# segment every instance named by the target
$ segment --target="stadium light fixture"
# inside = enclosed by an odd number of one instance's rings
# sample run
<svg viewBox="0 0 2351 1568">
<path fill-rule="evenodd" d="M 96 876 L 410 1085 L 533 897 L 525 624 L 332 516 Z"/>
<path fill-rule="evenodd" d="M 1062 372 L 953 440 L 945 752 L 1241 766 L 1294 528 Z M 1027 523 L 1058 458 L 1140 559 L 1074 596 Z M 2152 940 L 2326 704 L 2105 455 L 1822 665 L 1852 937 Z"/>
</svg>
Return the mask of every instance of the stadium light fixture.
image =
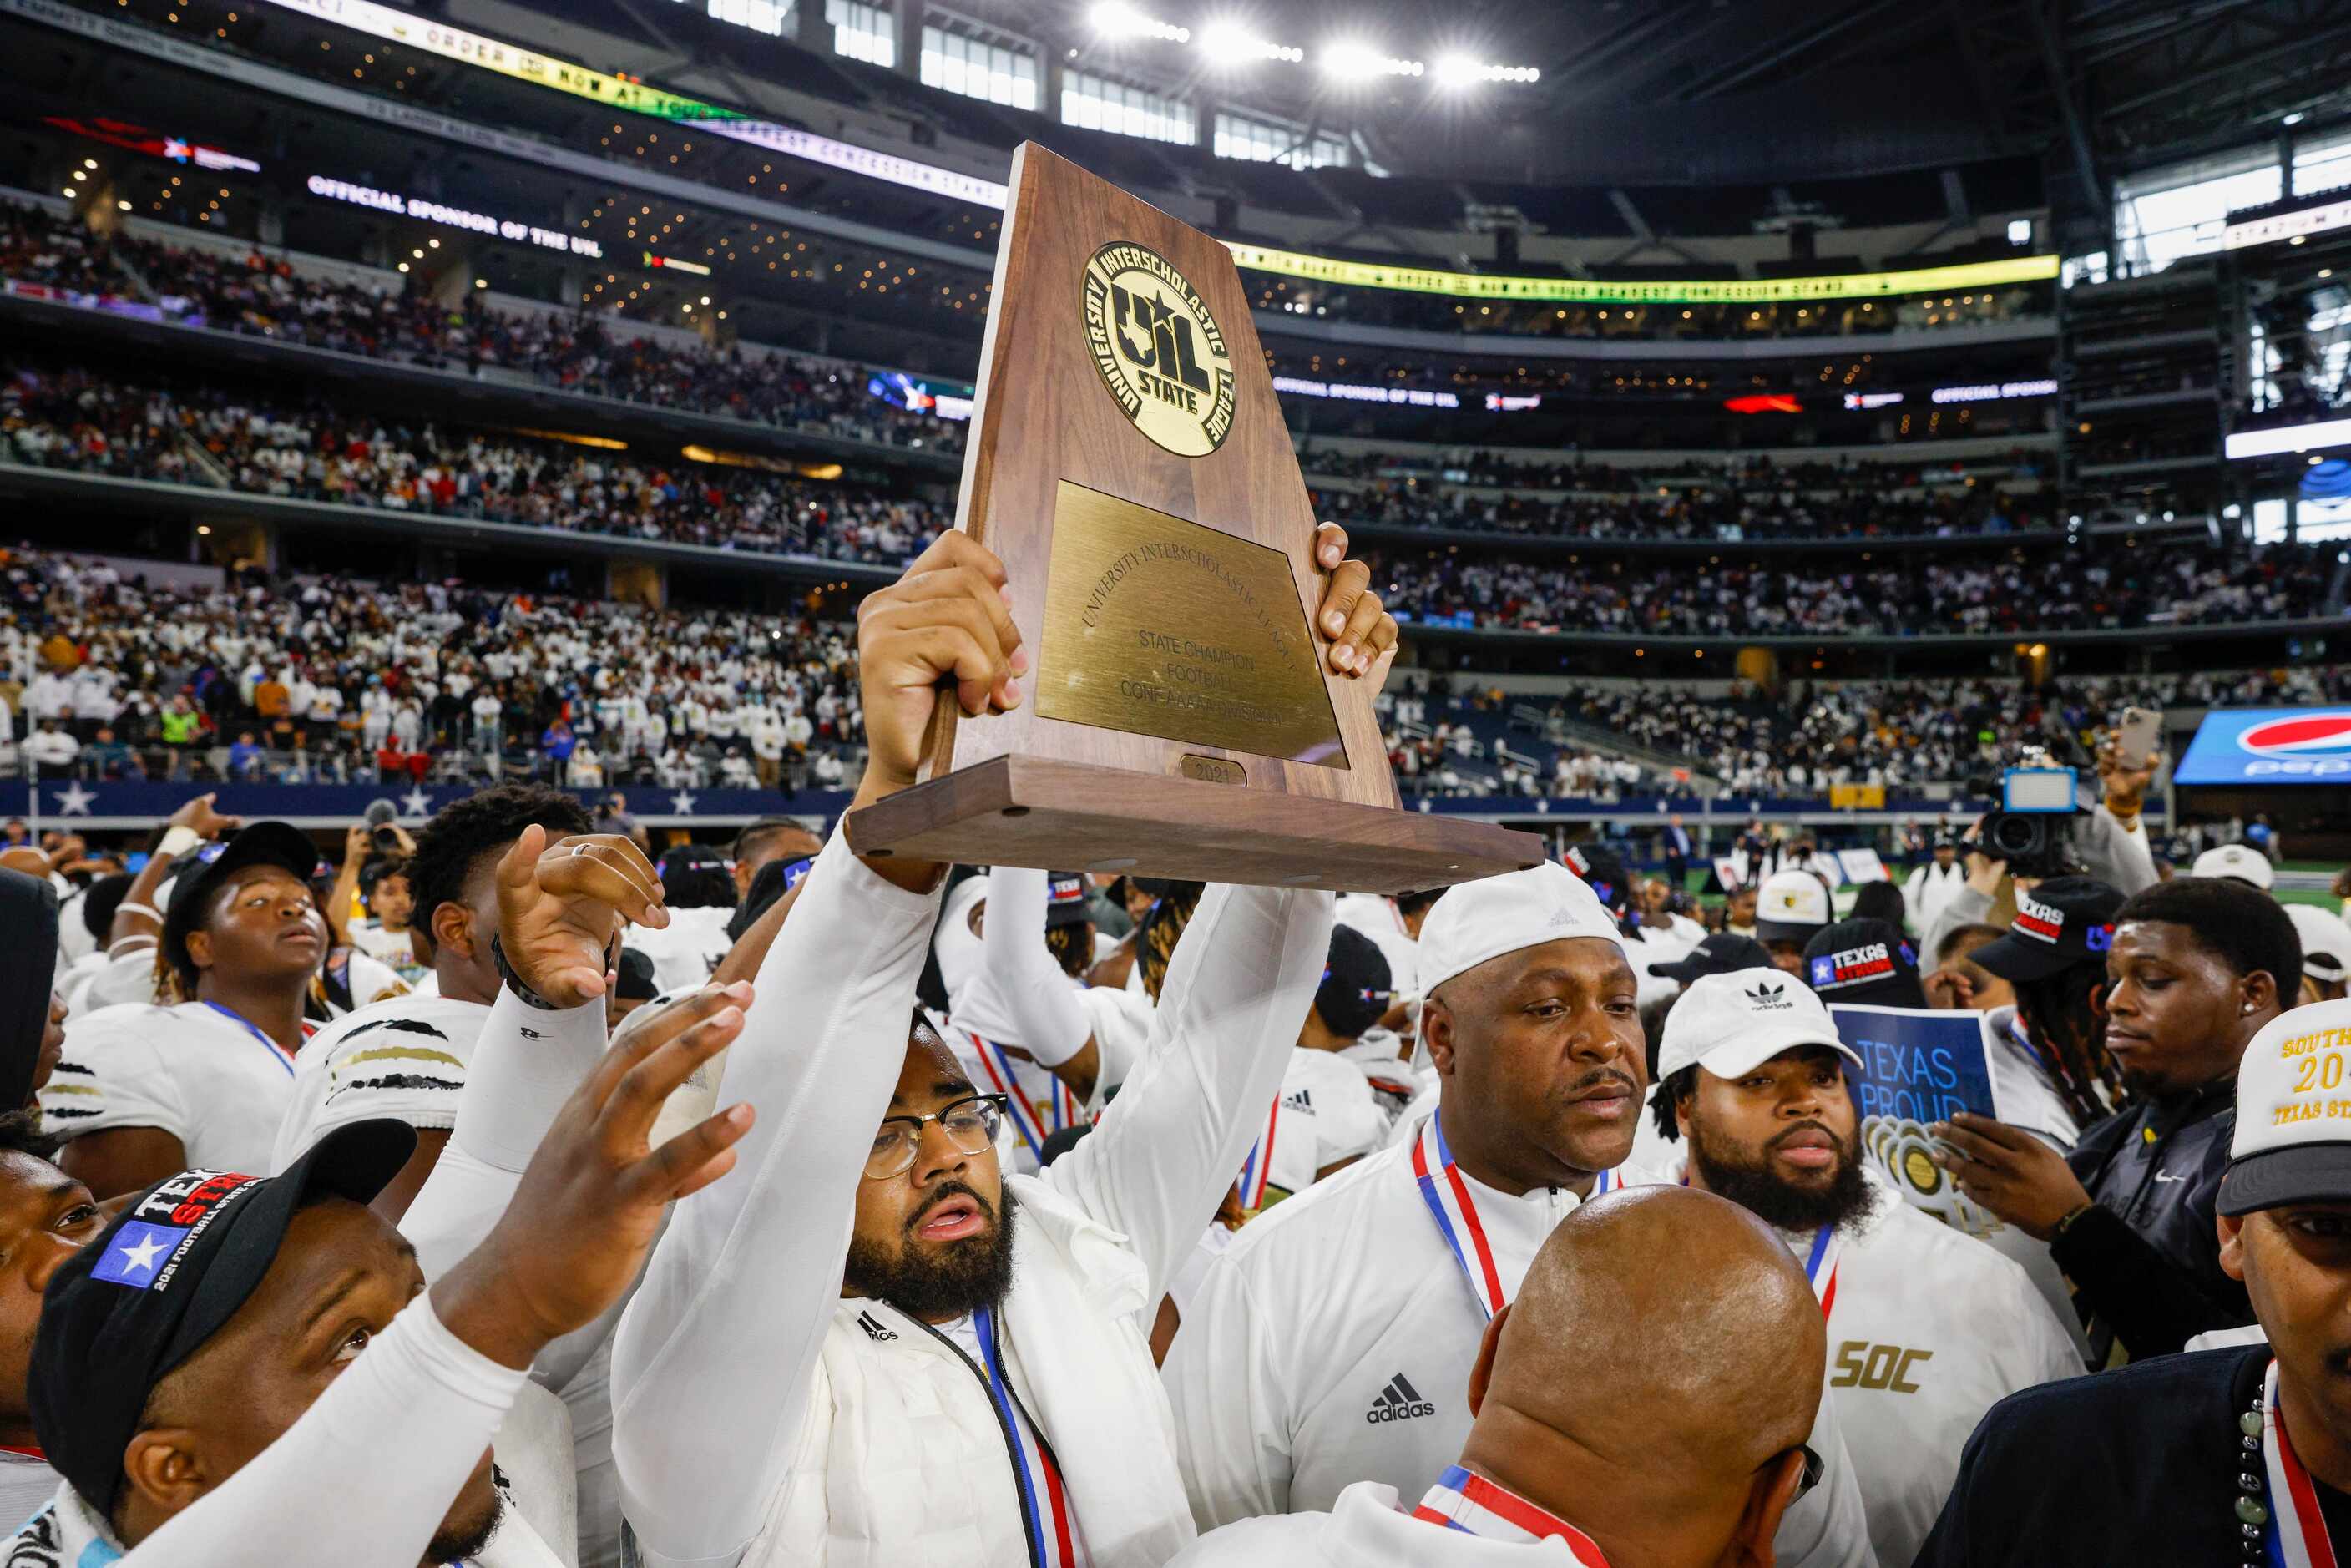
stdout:
<svg viewBox="0 0 2351 1568">
<path fill-rule="evenodd" d="M 1092 8 L 1091 18 L 1094 30 L 1104 37 L 1141 37 L 1177 43 L 1187 43 L 1192 36 L 1188 28 L 1146 16 L 1119 0 L 1107 0 Z"/>
<path fill-rule="evenodd" d="M 1530 66 L 1506 66 L 1485 63 L 1468 56 L 1456 54 L 1443 57 L 1436 64 L 1435 74 L 1440 85 L 1456 88 L 1489 83 L 1531 84 L 1540 79 L 1540 68 Z"/>
<path fill-rule="evenodd" d="M 1344 79 L 1366 80 L 1381 76 L 1420 78 L 1426 72 L 1423 62 L 1397 58 L 1356 41 L 1345 41 L 1326 47 L 1320 56 L 1321 68 L 1326 74 Z"/>
<path fill-rule="evenodd" d="M 1305 51 L 1295 47 L 1271 43 L 1237 25 L 1220 22 L 1205 25 L 1198 35 L 1198 47 L 1213 64 L 1225 66 L 1252 63 L 1260 59 L 1295 64 L 1303 61 Z"/>
</svg>

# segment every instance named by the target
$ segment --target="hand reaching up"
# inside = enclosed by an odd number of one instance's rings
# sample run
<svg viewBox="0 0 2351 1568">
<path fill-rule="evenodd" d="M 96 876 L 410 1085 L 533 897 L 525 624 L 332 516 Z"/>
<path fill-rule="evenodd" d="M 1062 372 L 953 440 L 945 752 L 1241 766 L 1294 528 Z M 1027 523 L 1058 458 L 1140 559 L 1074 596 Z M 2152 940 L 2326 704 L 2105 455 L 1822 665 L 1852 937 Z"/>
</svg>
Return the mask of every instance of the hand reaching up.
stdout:
<svg viewBox="0 0 2351 1568">
<path fill-rule="evenodd" d="M 613 939 L 625 922 L 662 929 L 670 922 L 662 884 L 652 864 L 631 838 L 613 834 L 574 835 L 549 846 L 544 827 L 528 826 L 496 867 L 500 946 L 508 965 L 530 989 L 559 1009 L 569 1009 L 605 996 Z"/>
</svg>

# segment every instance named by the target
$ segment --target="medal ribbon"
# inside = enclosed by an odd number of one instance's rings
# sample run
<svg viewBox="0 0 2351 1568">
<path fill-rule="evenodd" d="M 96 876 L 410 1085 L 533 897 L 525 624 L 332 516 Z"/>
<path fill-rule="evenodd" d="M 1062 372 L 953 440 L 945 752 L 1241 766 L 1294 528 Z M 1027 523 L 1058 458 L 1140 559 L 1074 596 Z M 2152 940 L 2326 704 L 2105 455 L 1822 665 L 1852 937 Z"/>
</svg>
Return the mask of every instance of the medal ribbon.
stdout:
<svg viewBox="0 0 2351 1568">
<path fill-rule="evenodd" d="M 1595 1542 L 1580 1530 L 1493 1482 L 1457 1466 L 1447 1469 L 1412 1512 L 1412 1517 L 1488 1540 L 1531 1544 L 1551 1537 L 1562 1540 L 1575 1562 L 1586 1568 L 1608 1568 L 1607 1560 Z"/>
<path fill-rule="evenodd" d="M 1487 1320 L 1507 1303 L 1488 1239 L 1467 1184 L 1454 1163 L 1441 1132 L 1441 1110 L 1432 1113 L 1416 1139 L 1411 1166 L 1421 1196 Z M 1616 1171 L 1601 1172 L 1590 1195 L 1594 1199 L 1622 1186 Z"/>
<path fill-rule="evenodd" d="M 1046 1126 L 1037 1104 L 1029 1099 L 1019 1081 L 1013 1061 L 1001 1046 L 967 1030 L 992 1091 L 1004 1095 L 1018 1138 L 1039 1156 L 1047 1134 L 1074 1124 L 1078 1115 L 1075 1101 L 1057 1076 L 1050 1100 L 1053 1125 Z"/>
<path fill-rule="evenodd" d="M 1806 1262 L 1806 1270 L 1814 1289 L 1825 1319 L 1833 1312 L 1837 1285 L 1837 1271 L 1842 1243 L 1834 1226 L 1823 1226 L 1815 1237 Z"/>
<path fill-rule="evenodd" d="M 1034 1560 L 1047 1568 L 1079 1568 L 1086 1560 L 1077 1543 L 1069 1501 L 1057 1462 L 1029 1424 L 1019 1403 L 1013 1399 L 1002 1366 L 994 1312 L 980 1307 L 973 1314 L 985 1360 L 988 1394 L 1013 1438 L 1017 1453 L 1015 1477 L 1021 1500 L 1024 1528 L 1033 1549 Z"/>
<path fill-rule="evenodd" d="M 204 1005 L 237 1024 L 266 1047 L 272 1057 L 290 1077 L 295 1076 L 295 1070 L 289 1056 L 277 1042 L 252 1022 L 235 1011 L 216 1002 L 206 1000 Z"/>
<path fill-rule="evenodd" d="M 2312 1480 L 2294 1451 L 2280 1415 L 2277 1364 L 2273 1359 L 2264 1380 L 2262 1451 L 2266 1479 L 2269 1519 L 2263 1528 L 2267 1559 L 2273 1568 L 2336 1568 L 2337 1562 Z"/>
<path fill-rule="evenodd" d="M 1256 1211 L 1263 1207 L 1265 1192 L 1269 1184 L 1270 1163 L 1280 1114 L 1280 1098 L 1278 1091 L 1267 1119 L 1265 1132 L 1252 1147 L 1243 1165 L 1238 1181 L 1238 1199 L 1243 1210 Z"/>
</svg>

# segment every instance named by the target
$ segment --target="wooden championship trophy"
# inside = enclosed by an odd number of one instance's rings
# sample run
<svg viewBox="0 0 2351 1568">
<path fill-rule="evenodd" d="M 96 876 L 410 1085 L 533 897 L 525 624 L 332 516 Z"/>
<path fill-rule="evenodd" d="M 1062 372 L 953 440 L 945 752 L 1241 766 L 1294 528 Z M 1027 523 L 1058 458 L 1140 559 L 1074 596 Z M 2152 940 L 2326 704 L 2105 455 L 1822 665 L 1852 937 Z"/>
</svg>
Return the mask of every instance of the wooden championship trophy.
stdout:
<svg viewBox="0 0 2351 1568">
<path fill-rule="evenodd" d="M 1427 889 L 1532 865 L 1546 857 L 1541 840 L 1498 826 L 1401 810 L 1367 686 L 1327 672 L 1327 638 L 1308 624 L 1325 576 L 1311 556 L 1317 525 L 1231 256 L 1222 245 L 1031 142 L 1016 152 L 959 502 L 959 526 L 1003 559 L 1031 669 L 1019 709 L 976 719 L 941 703 L 921 784 L 848 817 L 847 836 L 858 853 L 1366 892 Z"/>
</svg>

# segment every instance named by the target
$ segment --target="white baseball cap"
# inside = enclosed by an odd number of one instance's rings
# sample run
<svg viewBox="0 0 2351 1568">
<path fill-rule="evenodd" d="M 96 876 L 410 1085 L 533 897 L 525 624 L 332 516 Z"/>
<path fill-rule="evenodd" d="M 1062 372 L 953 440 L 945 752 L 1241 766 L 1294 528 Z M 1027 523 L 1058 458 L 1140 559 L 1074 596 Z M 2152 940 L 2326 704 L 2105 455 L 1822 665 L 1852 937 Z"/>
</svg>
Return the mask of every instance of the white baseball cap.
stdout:
<svg viewBox="0 0 2351 1568">
<path fill-rule="evenodd" d="M 2351 924 L 2326 909 L 2305 904 L 2287 904 L 2283 906 L 2294 925 L 2303 947 L 2304 974 L 2327 984 L 2340 984 L 2351 979 Z"/>
<path fill-rule="evenodd" d="M 1686 986 L 1667 1018 L 1655 1076 L 1661 1082 L 1687 1066 L 1698 1065 L 1719 1078 L 1736 1078 L 1789 1049 L 1817 1044 L 1837 1050 L 1859 1067 L 1863 1061 L 1841 1038 L 1829 1009 L 1802 980 L 1774 969 L 1750 969 L 1699 977 Z"/>
<path fill-rule="evenodd" d="M 2229 877 L 2247 883 L 2263 891 L 2272 890 L 2274 879 L 2273 869 L 2267 857 L 2258 851 L 2241 844 L 2232 844 L 2204 851 L 2192 863 L 2190 874 L 2197 877 Z"/>
<path fill-rule="evenodd" d="M 1562 864 L 1549 862 L 1453 886 L 1431 909 L 1423 925 L 1417 949 L 1417 977 L 1423 995 L 1430 994 L 1447 980 L 1504 954 L 1563 939 L 1589 937 L 1610 941 L 1630 960 L 1620 927 L 1589 886 Z"/>
<path fill-rule="evenodd" d="M 1822 877 L 1811 872 L 1792 868 L 1776 872 L 1760 885 L 1755 931 L 1760 940 L 1804 942 L 1834 921 L 1834 908 L 1829 888 Z"/>
<path fill-rule="evenodd" d="M 2243 1052 L 2237 1086 L 2236 1116 L 2230 1159 L 2219 1191 L 2218 1212 L 2231 1216 L 2302 1201 L 2351 1202 L 2351 1000 L 2339 999 L 2292 1009 L 2262 1029 Z"/>
</svg>

